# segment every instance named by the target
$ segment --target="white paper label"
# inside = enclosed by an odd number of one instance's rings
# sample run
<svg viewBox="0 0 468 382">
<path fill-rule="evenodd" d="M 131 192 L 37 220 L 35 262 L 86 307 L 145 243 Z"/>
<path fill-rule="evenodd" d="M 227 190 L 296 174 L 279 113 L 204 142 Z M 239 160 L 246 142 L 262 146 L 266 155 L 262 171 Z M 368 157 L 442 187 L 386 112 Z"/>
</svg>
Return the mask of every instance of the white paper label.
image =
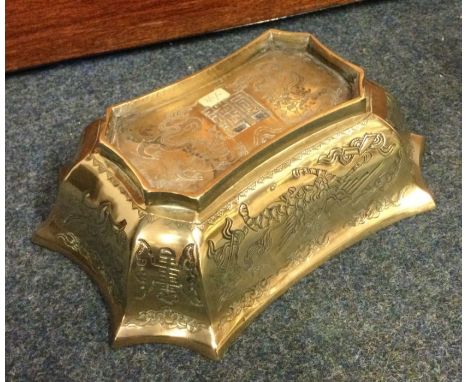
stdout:
<svg viewBox="0 0 468 382">
<path fill-rule="evenodd" d="M 212 107 L 221 102 L 229 98 L 230 97 L 230 93 L 229 93 L 225 90 L 221 88 L 218 88 L 213 91 L 201 98 L 200 98 L 198 102 L 203 106 L 206 107 Z"/>
</svg>

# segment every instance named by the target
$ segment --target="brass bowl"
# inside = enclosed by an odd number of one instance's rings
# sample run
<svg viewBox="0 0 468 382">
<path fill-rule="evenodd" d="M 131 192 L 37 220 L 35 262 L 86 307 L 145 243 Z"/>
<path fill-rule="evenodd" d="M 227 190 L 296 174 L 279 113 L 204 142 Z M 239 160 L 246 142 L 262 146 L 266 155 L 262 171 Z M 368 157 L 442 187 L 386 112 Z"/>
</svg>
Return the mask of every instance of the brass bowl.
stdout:
<svg viewBox="0 0 468 382">
<path fill-rule="evenodd" d="M 403 218 L 431 209 L 435 204 L 421 177 L 420 162 L 424 139 L 405 130 L 396 101 L 377 84 L 365 79 L 363 70 L 336 55 L 308 34 L 270 30 L 228 57 L 185 79 L 141 97 L 108 108 L 105 117 L 90 125 L 84 133 L 78 155 L 72 164 L 62 171 L 58 198 L 48 219 L 35 233 L 34 242 L 66 255 L 81 265 L 98 284 L 111 310 L 113 344 L 117 346 L 145 342 L 173 343 L 194 349 L 211 358 L 220 359 L 229 344 L 254 317 L 289 287 L 333 255 L 373 232 Z"/>
</svg>

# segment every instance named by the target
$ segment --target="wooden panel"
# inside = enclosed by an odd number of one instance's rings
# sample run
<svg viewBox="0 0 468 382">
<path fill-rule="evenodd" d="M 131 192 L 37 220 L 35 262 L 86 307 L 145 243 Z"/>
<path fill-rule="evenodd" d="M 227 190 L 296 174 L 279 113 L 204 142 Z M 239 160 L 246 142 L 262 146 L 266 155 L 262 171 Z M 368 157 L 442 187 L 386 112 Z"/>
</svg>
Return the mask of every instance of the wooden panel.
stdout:
<svg viewBox="0 0 468 382">
<path fill-rule="evenodd" d="M 352 2 L 357 0 L 259 0 L 254 2 L 250 0 L 225 1 L 221 0 L 163 0 L 159 1 L 141 0 L 136 1 L 122 0 L 7 0 L 6 5 L 6 70 L 11 71 L 72 58 L 138 46 L 185 36 L 194 35 L 294 14 L 298 14 Z"/>
</svg>

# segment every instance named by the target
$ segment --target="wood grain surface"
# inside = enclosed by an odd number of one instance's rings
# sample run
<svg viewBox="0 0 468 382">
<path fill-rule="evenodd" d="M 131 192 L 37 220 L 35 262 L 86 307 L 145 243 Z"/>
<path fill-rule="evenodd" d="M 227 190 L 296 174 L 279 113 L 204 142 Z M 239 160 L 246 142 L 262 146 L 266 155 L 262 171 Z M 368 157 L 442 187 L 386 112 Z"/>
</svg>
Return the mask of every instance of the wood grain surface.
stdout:
<svg viewBox="0 0 468 382">
<path fill-rule="evenodd" d="M 13 71 L 67 59 L 139 46 L 156 42 L 228 28 L 326 8 L 353 2 L 358 0 L 233 0 L 229 1 L 213 0 L 162 0 L 158 1 L 142 0 L 135 1 L 125 0 L 7 0 L 6 5 L 6 71 Z"/>
</svg>

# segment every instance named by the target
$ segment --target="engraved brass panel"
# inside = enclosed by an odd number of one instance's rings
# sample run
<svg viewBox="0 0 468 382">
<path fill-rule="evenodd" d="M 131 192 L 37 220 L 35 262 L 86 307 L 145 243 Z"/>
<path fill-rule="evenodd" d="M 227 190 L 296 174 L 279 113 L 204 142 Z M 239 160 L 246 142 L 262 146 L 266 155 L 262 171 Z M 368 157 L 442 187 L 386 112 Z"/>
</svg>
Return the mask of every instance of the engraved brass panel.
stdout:
<svg viewBox="0 0 468 382">
<path fill-rule="evenodd" d="M 271 30 L 223 60 L 166 88 L 109 108 L 105 117 L 86 128 L 76 160 L 62 171 L 58 199 L 49 217 L 35 233 L 34 240 L 41 245 L 63 253 L 79 263 L 98 284 L 111 310 L 113 344 L 117 346 L 146 342 L 165 342 L 189 347 L 215 359 L 222 356 L 229 344 L 254 317 L 289 287 L 336 253 L 373 232 L 401 219 L 433 208 L 436 204 L 421 177 L 420 164 L 424 139 L 406 130 L 394 99 L 379 86 L 364 78 L 363 70 L 337 56 L 308 34 Z"/>
</svg>

